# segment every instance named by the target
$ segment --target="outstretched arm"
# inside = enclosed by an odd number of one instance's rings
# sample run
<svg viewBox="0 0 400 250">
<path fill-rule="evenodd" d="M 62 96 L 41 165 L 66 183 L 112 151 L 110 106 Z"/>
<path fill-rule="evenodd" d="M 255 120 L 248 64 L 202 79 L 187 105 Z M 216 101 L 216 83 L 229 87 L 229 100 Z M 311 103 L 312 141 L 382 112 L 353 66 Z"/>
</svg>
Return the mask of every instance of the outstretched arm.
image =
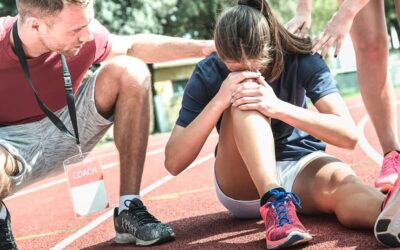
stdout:
<svg viewBox="0 0 400 250">
<path fill-rule="evenodd" d="M 332 93 L 319 99 L 315 104 L 318 112 L 298 107 L 288 103 L 283 103 L 282 106 L 283 112 L 281 112 L 277 115 L 277 119 L 281 120 L 310 134 L 313 136 L 333 145 L 349 149 L 354 149 L 358 139 L 356 127 L 341 97 L 338 93 Z"/>
<path fill-rule="evenodd" d="M 107 59 L 111 58 L 118 55 L 128 55 L 136 57 L 142 60 L 146 63 L 154 63 L 174 60 L 188 58 L 205 57 L 212 53 L 215 49 L 214 40 L 196 40 L 174 37 L 152 34 L 141 34 L 129 36 L 123 36 L 110 34 L 110 40 L 112 44 L 112 49 L 110 54 Z"/>
<path fill-rule="evenodd" d="M 290 32 L 301 37 L 304 37 L 308 35 L 311 25 L 312 2 L 312 1 L 313 0 L 298 0 L 298 4 L 296 9 L 296 13 L 294 17 L 285 25 L 289 32 Z"/>
<path fill-rule="evenodd" d="M 331 19 L 327 24 L 322 35 L 314 40 L 313 43 L 312 53 L 314 53 L 321 49 L 321 56 L 325 57 L 330 47 L 335 44 L 336 46 L 334 56 L 337 57 L 340 51 L 343 41 L 345 37 L 349 32 L 352 25 L 354 19 L 357 14 L 370 0 L 344 0 L 340 6 L 338 11 Z"/>
<path fill-rule="evenodd" d="M 352 119 L 342 99 L 338 93 L 329 94 L 319 99 L 315 104 L 318 112 L 302 108 L 278 99 L 270 86 L 263 84 L 259 84 L 257 88 L 249 89 L 245 87 L 241 87 L 233 94 L 234 101 L 232 105 L 242 110 L 256 110 L 268 117 L 282 121 L 328 143 L 345 148 L 354 148 L 358 140 L 356 128 Z M 262 78 L 258 81 L 264 81 Z"/>
</svg>

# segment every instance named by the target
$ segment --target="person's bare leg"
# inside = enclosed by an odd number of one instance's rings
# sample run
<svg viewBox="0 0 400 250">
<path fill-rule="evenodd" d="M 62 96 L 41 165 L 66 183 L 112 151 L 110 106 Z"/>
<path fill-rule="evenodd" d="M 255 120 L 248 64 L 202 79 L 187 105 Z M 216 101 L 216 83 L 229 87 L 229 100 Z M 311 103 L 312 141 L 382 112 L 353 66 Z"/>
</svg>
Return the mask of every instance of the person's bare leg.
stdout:
<svg viewBox="0 0 400 250">
<path fill-rule="evenodd" d="M 388 40 L 383 1 L 370 1 L 357 15 L 354 20 L 350 33 L 355 50 L 356 55 L 358 78 L 359 84 L 363 100 L 379 139 L 383 153 L 387 153 L 391 151 L 400 149 L 398 141 L 397 125 L 397 117 L 395 101 L 395 96 L 388 72 Z"/>
<path fill-rule="evenodd" d="M 96 83 L 95 94 L 96 106 L 99 112 L 105 117 L 110 117 L 113 113 L 114 117 L 114 137 L 116 146 L 119 152 L 120 160 L 120 194 L 119 207 L 114 209 L 114 226 L 116 233 L 115 242 L 119 244 L 124 244 L 133 243 L 137 245 L 147 246 L 167 242 L 174 239 L 175 235 L 170 226 L 159 221 L 152 215 L 147 210 L 138 197 L 140 192 L 140 188 L 143 171 L 149 132 L 149 98 L 150 76 L 147 66 L 141 61 L 132 57 L 122 56 L 113 59 L 105 65 L 99 73 Z"/>
<path fill-rule="evenodd" d="M 16 174 L 18 168 L 17 163 L 12 155 L 4 148 L 0 144 L 0 223 L 0 237 L 2 241 L 0 244 L 1 249 L 17 249 L 16 241 L 15 240 L 11 228 L 11 221 L 10 216 L 8 210 L 3 202 L 3 199 L 10 195 L 11 187 L 11 183 L 10 176 Z"/>
<path fill-rule="evenodd" d="M 251 200 L 258 199 L 270 189 L 280 186 L 277 178 L 274 147 L 274 142 L 271 127 L 267 118 L 255 111 L 241 111 L 235 108 L 232 108 L 225 111 L 223 117 L 220 132 L 220 136 L 215 166 L 216 177 L 220 188 L 226 195 L 234 199 L 241 200 Z"/>
<path fill-rule="evenodd" d="M 334 213 L 342 225 L 351 228 L 372 228 L 380 213 L 384 195 L 374 188 L 362 183 L 359 178 L 355 176 L 349 166 L 335 158 L 331 157 L 322 157 L 314 160 L 305 167 L 295 180 L 292 191 L 299 195 L 302 201 L 303 213 L 307 214 L 324 213 Z"/>
<path fill-rule="evenodd" d="M 141 181 L 143 170 L 149 130 L 149 107 L 148 92 L 150 85 L 150 75 L 146 65 L 139 60 L 131 57 L 124 56 L 113 59 L 103 67 L 96 80 L 95 96 L 96 106 L 100 114 L 107 118 L 114 114 L 114 135 L 115 143 L 120 155 L 120 195 L 135 194 L 139 194 Z"/>
<path fill-rule="evenodd" d="M 395 7 L 397 18 L 399 24 L 400 26 L 400 0 L 394 0 Z"/>
<path fill-rule="evenodd" d="M 281 187 L 277 175 L 275 155 L 274 140 L 271 127 L 269 120 L 258 112 L 254 111 L 242 111 L 236 108 L 230 108 L 224 112 L 220 132 L 220 136 L 216 161 L 216 177 L 219 187 L 225 195 L 236 200 L 253 200 L 261 198 L 259 211 L 264 222 L 266 233 L 266 244 L 269 249 L 285 248 L 309 241 L 312 237 L 297 218 L 296 209 L 297 202 L 292 194 L 279 189 Z"/>
<path fill-rule="evenodd" d="M 0 145 L 0 202 L 4 199 L 9 196 L 11 187 L 10 176 L 12 176 L 18 174 L 18 167 L 16 162 L 14 158 L 5 148 Z M 0 209 L 1 207 L 1 202 L 0 204 Z"/>
</svg>

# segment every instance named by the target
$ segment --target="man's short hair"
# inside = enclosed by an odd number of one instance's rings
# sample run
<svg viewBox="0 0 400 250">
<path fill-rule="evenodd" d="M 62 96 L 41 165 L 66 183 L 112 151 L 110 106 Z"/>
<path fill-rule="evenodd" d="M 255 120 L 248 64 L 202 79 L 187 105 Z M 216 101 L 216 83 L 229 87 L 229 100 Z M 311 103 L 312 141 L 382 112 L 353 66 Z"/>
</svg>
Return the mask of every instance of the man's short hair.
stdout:
<svg viewBox="0 0 400 250">
<path fill-rule="evenodd" d="M 37 17 L 41 17 L 52 16 L 62 11 L 65 4 L 75 4 L 80 5 L 84 7 L 88 6 L 93 0 L 16 0 L 17 7 L 20 18 L 21 18 L 23 22 L 25 18 L 29 16 Z"/>
</svg>

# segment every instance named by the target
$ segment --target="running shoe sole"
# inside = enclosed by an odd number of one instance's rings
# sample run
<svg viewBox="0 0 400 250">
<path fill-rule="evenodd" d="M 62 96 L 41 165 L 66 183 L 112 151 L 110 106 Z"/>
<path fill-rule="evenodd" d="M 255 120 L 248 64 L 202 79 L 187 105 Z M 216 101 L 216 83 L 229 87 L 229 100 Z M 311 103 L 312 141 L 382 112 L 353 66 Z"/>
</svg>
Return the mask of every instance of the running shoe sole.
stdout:
<svg viewBox="0 0 400 250">
<path fill-rule="evenodd" d="M 134 244 L 138 246 L 147 246 L 160 244 L 162 243 L 171 241 L 175 239 L 175 235 L 174 234 L 169 236 L 152 240 L 146 241 L 139 239 L 138 239 L 131 234 L 127 233 L 116 233 L 115 242 L 118 244 Z"/>
<path fill-rule="evenodd" d="M 392 199 L 385 207 L 375 223 L 374 232 L 376 239 L 381 243 L 386 246 L 395 247 L 400 247 L 400 190 L 390 199 Z"/>
<path fill-rule="evenodd" d="M 267 249 L 282 249 L 293 246 L 305 243 L 311 240 L 312 236 L 308 233 L 301 232 L 297 231 L 293 231 L 284 239 L 282 239 L 278 241 L 267 241 Z"/>
</svg>

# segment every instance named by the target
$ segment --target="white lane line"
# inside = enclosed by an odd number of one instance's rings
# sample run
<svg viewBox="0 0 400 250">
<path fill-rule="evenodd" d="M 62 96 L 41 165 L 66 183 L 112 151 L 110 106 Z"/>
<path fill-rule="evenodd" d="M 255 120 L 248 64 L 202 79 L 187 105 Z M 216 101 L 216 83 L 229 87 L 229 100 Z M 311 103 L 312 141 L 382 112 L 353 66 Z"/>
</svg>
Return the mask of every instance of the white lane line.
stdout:
<svg viewBox="0 0 400 250">
<path fill-rule="evenodd" d="M 51 187 L 60 184 L 67 182 L 65 176 L 64 178 L 57 180 L 52 181 L 48 183 L 43 184 L 36 187 L 20 191 L 11 196 L 3 200 L 10 200 L 15 198 L 21 196 L 28 194 Z M 103 170 L 111 168 L 116 167 L 119 165 L 119 160 L 115 162 L 103 165 L 102 166 Z M 146 153 L 146 156 L 150 156 L 158 154 L 164 152 L 164 148 L 160 148 L 162 149 L 157 149 Z"/>
<path fill-rule="evenodd" d="M 66 182 L 66 179 L 64 178 L 62 179 L 56 180 L 39 186 L 21 191 L 14 194 L 4 199 L 6 201 L 11 200 L 18 197 L 28 194 L 44 189 Z"/>
<path fill-rule="evenodd" d="M 113 215 L 113 209 L 110 209 L 105 213 L 94 220 L 67 238 L 57 244 L 50 249 L 59 250 L 63 249 L 95 228 L 100 224 L 109 218 Z M 167 175 L 158 180 L 141 191 L 141 196 L 143 196 L 164 184 L 175 177 L 171 175 Z M 193 162 L 185 171 L 195 167 L 213 158 L 215 154 L 211 153 Z"/>
<path fill-rule="evenodd" d="M 18 192 L 13 195 L 6 198 L 5 201 L 13 199 L 34 192 L 48 188 L 52 187 L 53 186 L 61 184 L 66 182 L 66 178 L 64 176 L 64 178 L 52 181 L 48 183 L 43 184 L 36 187 L 31 188 L 24 190 Z M 165 151 L 165 147 L 162 148 L 150 151 L 146 153 L 146 157 L 149 156 L 155 155 L 161 153 Z M 103 170 L 111 168 L 116 167 L 119 165 L 119 161 L 103 165 L 102 166 Z M 114 154 L 116 154 L 119 152 L 110 152 L 112 153 L 107 153 L 103 155 L 99 156 L 100 160 L 104 157 Z M 216 137 L 219 135 L 216 133 L 209 135 L 209 139 L 212 138 Z"/>
<path fill-rule="evenodd" d="M 3 200 L 9 200 L 28 194 L 44 189 L 49 188 L 56 185 L 61 184 L 66 182 L 66 178 L 62 178 L 62 179 L 57 180 L 32 188 L 18 192 L 11 196 Z M 102 164 L 102 169 L 105 170 L 111 168 L 116 167 L 119 165 L 119 161 L 111 163 L 103 165 Z"/>
<path fill-rule="evenodd" d="M 366 154 L 369 157 L 378 164 L 378 166 L 382 163 L 383 159 L 382 155 L 375 150 L 370 144 L 365 136 L 364 130 L 366 125 L 369 120 L 369 115 L 365 115 L 360 121 L 357 126 L 359 133 L 359 144 L 362 149 Z"/>
<path fill-rule="evenodd" d="M 366 154 L 369 157 L 380 166 L 382 164 L 383 160 L 383 156 L 374 148 L 370 144 L 365 136 L 364 130 L 366 125 L 369 120 L 369 117 L 367 113 L 360 121 L 357 125 L 359 133 L 359 144 L 362 149 Z M 355 104 L 357 105 L 353 105 L 348 109 L 356 108 L 362 105 L 360 104 Z M 400 103 L 400 99 L 396 101 L 398 107 Z"/>
</svg>

